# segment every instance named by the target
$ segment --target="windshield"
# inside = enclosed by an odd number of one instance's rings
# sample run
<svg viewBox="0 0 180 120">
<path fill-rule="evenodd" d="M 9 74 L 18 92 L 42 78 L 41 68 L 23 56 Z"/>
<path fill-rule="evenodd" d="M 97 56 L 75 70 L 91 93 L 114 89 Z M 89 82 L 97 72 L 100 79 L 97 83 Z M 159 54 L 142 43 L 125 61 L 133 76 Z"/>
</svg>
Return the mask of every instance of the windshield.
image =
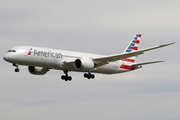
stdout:
<svg viewBox="0 0 180 120">
<path fill-rule="evenodd" d="M 9 50 L 6 52 L 16 52 L 16 50 Z"/>
</svg>

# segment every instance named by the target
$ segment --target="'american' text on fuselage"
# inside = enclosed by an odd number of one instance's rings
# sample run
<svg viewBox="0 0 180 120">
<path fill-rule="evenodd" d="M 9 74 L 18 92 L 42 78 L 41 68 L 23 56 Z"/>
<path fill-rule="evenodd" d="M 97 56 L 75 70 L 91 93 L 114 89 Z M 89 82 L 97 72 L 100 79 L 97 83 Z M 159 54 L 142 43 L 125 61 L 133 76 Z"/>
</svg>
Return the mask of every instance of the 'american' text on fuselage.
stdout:
<svg viewBox="0 0 180 120">
<path fill-rule="evenodd" d="M 52 54 L 50 50 L 49 52 L 43 51 L 38 51 L 34 49 L 34 57 L 35 55 L 40 56 L 46 57 L 57 58 L 61 58 L 61 53 L 56 53 L 52 52 Z"/>
</svg>

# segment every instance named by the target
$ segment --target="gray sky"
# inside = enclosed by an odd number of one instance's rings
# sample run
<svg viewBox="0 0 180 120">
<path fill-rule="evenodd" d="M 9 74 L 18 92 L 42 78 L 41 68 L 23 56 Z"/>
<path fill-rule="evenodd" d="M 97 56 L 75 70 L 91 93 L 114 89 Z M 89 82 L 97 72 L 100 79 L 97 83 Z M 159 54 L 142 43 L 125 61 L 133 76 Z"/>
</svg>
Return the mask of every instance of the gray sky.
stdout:
<svg viewBox="0 0 180 120">
<path fill-rule="evenodd" d="M 63 49 L 68 50 L 87 52 L 108 55 L 122 53 L 136 33 L 142 33 L 140 49 L 166 43 L 178 42 L 174 45 L 148 52 L 138 57 L 137 62 L 142 62 L 158 60 L 164 60 L 167 62 L 151 65 L 143 66 L 143 68 L 132 72 L 113 75 L 106 75 L 96 74 L 96 80 L 88 80 L 83 78 L 83 73 L 78 73 L 70 72 L 69 74 L 73 76 L 73 81 L 69 82 L 61 81 L 60 76 L 64 73 L 61 71 L 52 70 L 43 76 L 35 76 L 28 73 L 27 67 L 20 65 L 20 73 L 14 73 L 14 67 L 10 64 L 1 59 L 0 88 L 0 119 L 7 120 L 47 120 L 51 119 L 56 120 L 62 119 L 69 120 L 117 120 L 121 119 L 126 120 L 156 120 L 167 120 L 171 119 L 176 120 L 180 119 L 179 111 L 180 107 L 179 57 L 177 53 L 179 44 L 180 18 L 180 2 L 176 0 L 153 0 L 149 1 L 137 0 L 98 0 L 94 1 L 86 0 L 79 0 L 59 1 L 53 0 L 49 1 L 43 0 L 2 0 L 0 3 L 0 53 L 2 58 L 8 49 L 15 46 L 24 45 L 30 45 Z"/>
</svg>

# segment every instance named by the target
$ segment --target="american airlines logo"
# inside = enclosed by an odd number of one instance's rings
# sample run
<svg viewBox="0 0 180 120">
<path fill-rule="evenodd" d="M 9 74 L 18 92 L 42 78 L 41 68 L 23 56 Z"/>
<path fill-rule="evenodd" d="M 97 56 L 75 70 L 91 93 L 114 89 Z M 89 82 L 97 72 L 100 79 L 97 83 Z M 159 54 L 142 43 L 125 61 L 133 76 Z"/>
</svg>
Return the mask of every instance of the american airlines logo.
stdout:
<svg viewBox="0 0 180 120">
<path fill-rule="evenodd" d="M 46 57 L 57 58 L 61 58 L 62 54 L 60 53 L 56 53 L 49 51 L 50 52 L 42 51 L 37 51 L 35 48 L 34 50 L 34 56 L 39 56 Z M 32 52 L 30 51 L 29 50 L 28 55 L 31 55 Z M 33 48 L 29 49 L 32 50 L 32 49 Z"/>
</svg>

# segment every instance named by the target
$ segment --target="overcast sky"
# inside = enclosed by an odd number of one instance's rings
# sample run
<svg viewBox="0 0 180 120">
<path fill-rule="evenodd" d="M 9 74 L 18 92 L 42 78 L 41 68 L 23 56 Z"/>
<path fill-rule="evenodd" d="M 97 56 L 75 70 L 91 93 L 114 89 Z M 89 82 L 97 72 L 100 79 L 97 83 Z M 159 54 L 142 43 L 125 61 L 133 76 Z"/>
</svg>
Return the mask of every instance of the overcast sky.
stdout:
<svg viewBox="0 0 180 120">
<path fill-rule="evenodd" d="M 180 120 L 180 101 L 179 52 L 178 48 L 180 45 L 180 6 L 180 2 L 176 0 L 153 0 L 149 1 L 141 0 L 98 0 L 94 1 L 90 0 L 53 0 L 49 1 L 45 0 L 0 0 L 0 38 L 1 42 L 0 47 L 1 62 L 0 83 L 0 119 L 5 120 L 61 120 L 130 120 Z M 106 75 L 96 74 L 95 80 L 88 80 L 82 77 L 84 73 L 77 73 L 71 72 L 69 73 L 74 79 L 70 82 L 61 81 L 60 77 L 64 73 L 61 71 L 52 70 L 43 76 L 35 76 L 30 74 L 26 66 L 20 66 L 20 73 L 15 73 L 12 65 L 3 60 L 3 55 L 12 47 L 22 45 L 28 45 L 48 47 L 75 51 L 79 51 L 107 55 L 122 53 L 132 39 L 138 33 L 142 33 L 142 37 L 139 48 L 141 49 L 165 43 L 176 42 L 174 45 L 148 52 L 138 57 L 136 62 L 142 62 L 158 60 L 164 60 L 167 62 L 156 64 L 148 65 L 139 70 L 127 73 L 112 75 Z"/>
</svg>

